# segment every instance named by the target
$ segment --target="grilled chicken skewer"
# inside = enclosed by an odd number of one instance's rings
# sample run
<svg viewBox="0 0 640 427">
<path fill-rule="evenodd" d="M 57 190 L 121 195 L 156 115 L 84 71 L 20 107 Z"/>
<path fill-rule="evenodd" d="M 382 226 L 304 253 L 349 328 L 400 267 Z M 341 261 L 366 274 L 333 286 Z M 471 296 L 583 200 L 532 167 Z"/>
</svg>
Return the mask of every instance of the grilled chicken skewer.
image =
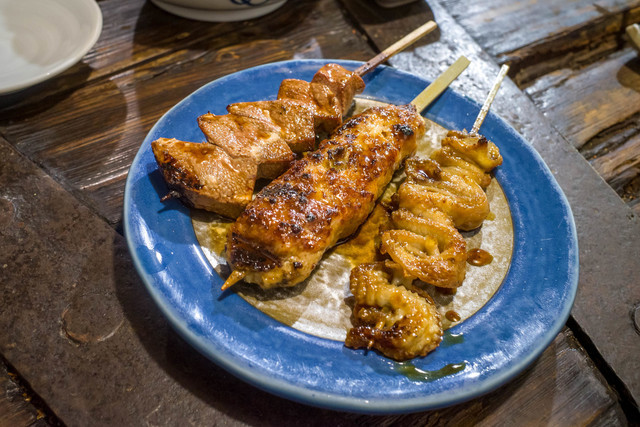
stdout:
<svg viewBox="0 0 640 427">
<path fill-rule="evenodd" d="M 440 317 L 429 295 L 413 282 L 416 278 L 439 287 L 454 288 L 461 285 L 466 271 L 466 242 L 456 228 L 472 229 L 480 225 L 490 211 L 484 190 L 491 181 L 490 171 L 502 163 L 498 148 L 477 133 L 507 70 L 504 66 L 475 123 L 471 133 L 451 131 L 442 142 L 442 148 L 433 153 L 428 160 L 408 159 L 406 169 L 407 178 L 396 194 L 398 209 L 392 213 L 392 221 L 397 229 L 384 231 L 381 237 L 381 252 L 389 254 L 392 261 L 360 265 L 351 271 L 350 287 L 355 299 L 352 318 L 354 326 L 347 333 L 345 345 L 352 348 L 376 349 L 389 358 L 401 361 L 426 355 L 438 346 L 443 335 Z"/>
<path fill-rule="evenodd" d="M 356 94 L 364 90 L 364 83 L 361 77 L 376 66 L 434 29 L 436 25 L 431 21 L 402 39 L 354 72 L 348 70 L 336 64 L 327 64 L 316 73 L 311 82 L 293 79 L 287 79 L 282 82 L 276 100 L 230 104 L 227 108 L 229 114 L 223 115 L 206 114 L 198 118 L 198 123 L 208 142 L 222 149 L 226 153 L 210 157 L 211 150 L 194 143 L 162 138 L 152 143 L 152 149 L 158 164 L 171 190 L 170 195 L 179 197 L 190 206 L 215 212 L 233 218 L 237 217 L 251 199 L 256 179 L 263 178 L 273 179 L 285 171 L 298 154 L 314 149 L 318 135 L 329 133 L 340 125 Z M 238 162 L 243 165 L 234 176 L 229 172 L 235 169 Z M 219 179 L 223 176 L 231 181 Z M 218 171 L 215 164 L 220 164 Z"/>
<path fill-rule="evenodd" d="M 385 231 L 381 237 L 381 251 L 387 254 L 402 267 L 405 276 L 416 278 L 439 287 L 456 288 L 462 284 L 466 270 L 466 244 L 458 230 L 468 231 L 479 227 L 491 211 L 485 190 L 491 181 L 490 172 L 502 163 L 502 158 L 496 145 L 477 133 L 508 69 L 505 65 L 501 70 L 475 122 L 471 133 L 450 131 L 441 143 L 442 147 L 434 152 L 429 160 L 409 159 L 407 163 L 407 178 L 398 189 L 397 195 L 398 209 L 392 215 L 393 222 L 397 229 Z"/>
<path fill-rule="evenodd" d="M 319 149 L 296 161 L 287 172 L 262 189 L 230 228 L 227 244 L 227 259 L 234 272 L 225 282 L 223 290 L 244 276 L 246 282 L 255 283 L 264 289 L 293 286 L 307 278 L 327 250 L 340 240 L 352 234 L 364 222 L 396 170 L 404 159 L 416 150 L 416 141 L 424 132 L 425 127 L 423 119 L 412 105 L 372 108 L 347 121 L 328 139 L 321 143 Z"/>
<path fill-rule="evenodd" d="M 261 191 L 231 227 L 227 243 L 227 260 L 234 271 L 224 283 L 224 290 L 242 278 L 265 289 L 293 286 L 307 278 L 327 250 L 340 240 L 352 234 L 367 217 L 402 161 L 415 151 L 417 139 L 424 133 L 424 122 L 414 104 L 403 106 L 389 106 L 372 108 L 348 120 L 328 139 L 322 142 L 318 150 L 295 162 L 288 171 Z M 465 59 L 458 60 L 455 66 L 459 75 L 469 62 Z M 444 73 L 442 79 L 451 81 L 453 73 Z"/>
</svg>

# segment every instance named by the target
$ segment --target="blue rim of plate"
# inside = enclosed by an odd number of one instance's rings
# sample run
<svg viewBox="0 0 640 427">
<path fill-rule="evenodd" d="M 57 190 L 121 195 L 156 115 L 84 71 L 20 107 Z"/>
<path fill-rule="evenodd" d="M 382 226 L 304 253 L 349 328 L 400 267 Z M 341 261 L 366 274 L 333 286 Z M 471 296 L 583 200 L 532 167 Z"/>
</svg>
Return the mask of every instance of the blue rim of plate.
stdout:
<svg viewBox="0 0 640 427">
<path fill-rule="evenodd" d="M 308 335 L 284 325 L 259 311 L 230 290 L 223 293 L 219 290 L 222 280 L 209 264 L 195 237 L 189 211 L 179 201 L 159 202 L 167 189 L 153 157 L 150 142 L 160 137 L 171 137 L 196 142 L 205 140 L 197 126 L 196 117 L 207 112 L 224 115 L 226 105 L 233 102 L 275 99 L 280 82 L 286 78 L 309 79 L 328 60 L 293 60 L 258 66 L 217 79 L 192 93 L 166 113 L 149 132 L 133 162 L 126 183 L 124 209 L 124 231 L 135 266 L 150 294 L 174 328 L 194 347 L 223 368 L 255 386 L 291 400 L 329 409 L 372 414 L 407 413 L 450 406 L 482 395 L 506 383 L 532 363 L 554 339 L 567 320 L 577 291 L 578 271 L 578 250 L 575 226 L 569 204 L 545 163 L 527 141 L 496 115 L 489 113 L 482 127 L 481 132 L 500 147 L 504 161 L 495 174 L 509 202 L 514 230 L 514 245 L 511 265 L 504 282 L 489 302 L 470 318 L 450 329 L 440 347 L 425 357 L 412 361 L 413 367 L 426 372 L 438 372 L 450 364 L 464 364 L 464 370 L 429 381 L 418 381 L 398 371 L 398 365 L 372 351 L 347 349 L 342 343 Z M 413 75 L 382 65 L 366 76 L 365 97 L 403 105 L 413 99 L 429 82 Z M 471 128 L 480 105 L 448 89 L 422 113 L 428 118 L 450 129 Z M 362 63 L 353 61 L 332 61 L 352 70 Z"/>
</svg>

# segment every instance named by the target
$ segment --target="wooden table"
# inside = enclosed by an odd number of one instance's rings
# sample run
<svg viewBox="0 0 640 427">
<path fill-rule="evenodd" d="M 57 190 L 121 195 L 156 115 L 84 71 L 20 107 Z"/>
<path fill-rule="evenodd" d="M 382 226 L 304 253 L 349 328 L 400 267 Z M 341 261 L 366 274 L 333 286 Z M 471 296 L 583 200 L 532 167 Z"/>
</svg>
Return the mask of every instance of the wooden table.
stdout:
<svg viewBox="0 0 640 427">
<path fill-rule="evenodd" d="M 364 0 L 294 0 L 265 18 L 239 23 L 205 23 L 176 18 L 141 0 L 100 0 L 105 24 L 100 39 L 82 61 L 55 79 L 20 93 L 0 98 L 0 278 L 0 355 L 0 425 L 233 425 L 470 424 L 623 425 L 640 423 L 640 337 L 638 327 L 640 296 L 640 202 L 640 60 L 623 35 L 625 26 L 640 19 L 640 1 L 618 0 L 559 2 L 548 0 L 534 1 L 432 0 L 386 10 Z M 164 112 L 198 87 L 218 77 L 259 64 L 295 58 L 331 58 L 365 60 L 430 18 L 440 24 L 437 31 L 389 61 L 394 66 L 432 80 L 462 53 L 474 62 L 452 88 L 481 103 L 501 63 L 511 64 L 510 80 L 505 82 L 493 109 L 530 141 L 543 156 L 571 203 L 579 237 L 581 268 L 578 296 L 569 322 L 539 359 L 513 381 L 486 396 L 450 408 L 416 414 L 372 417 L 317 409 L 280 399 L 241 382 L 199 355 L 168 326 L 135 272 L 122 235 L 122 202 L 126 173 L 145 135 Z"/>
</svg>

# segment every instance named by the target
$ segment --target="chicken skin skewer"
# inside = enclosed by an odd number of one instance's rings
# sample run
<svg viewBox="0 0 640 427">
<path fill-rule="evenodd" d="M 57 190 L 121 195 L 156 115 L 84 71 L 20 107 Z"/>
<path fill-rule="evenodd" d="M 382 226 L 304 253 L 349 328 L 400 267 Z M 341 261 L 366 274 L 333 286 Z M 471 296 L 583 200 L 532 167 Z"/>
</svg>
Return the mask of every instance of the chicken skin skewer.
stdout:
<svg viewBox="0 0 640 427">
<path fill-rule="evenodd" d="M 353 312 L 354 327 L 349 330 L 344 344 L 351 348 L 375 348 L 389 358 L 401 361 L 428 354 L 438 346 L 442 339 L 443 332 L 439 314 L 434 304 L 429 297 L 423 297 L 409 290 L 401 283 L 394 283 L 394 274 L 381 262 L 369 264 L 361 264 L 351 271 L 350 288 L 355 300 Z"/>
<path fill-rule="evenodd" d="M 490 172 L 503 162 L 498 148 L 477 132 L 507 69 L 503 67 L 471 133 L 450 131 L 442 142 L 442 148 L 435 151 L 428 160 L 408 159 L 405 170 L 407 176 L 395 196 L 398 207 L 391 215 L 395 229 L 383 231 L 380 251 L 392 257 L 383 263 L 362 264 L 352 270 L 349 286 L 355 299 L 352 317 L 353 327 L 348 331 L 345 345 L 352 348 L 376 349 L 387 357 L 401 361 L 426 355 L 438 346 L 442 336 L 441 320 L 431 298 L 413 280 L 417 278 L 439 287 L 456 288 L 462 284 L 466 270 L 466 243 L 457 228 L 468 230 L 480 226 L 490 211 L 484 190 L 491 181 Z"/>
<path fill-rule="evenodd" d="M 361 93 L 364 88 L 364 83 L 361 77 L 388 58 L 436 28 L 436 24 L 431 21 L 406 36 L 354 72 L 335 64 L 327 64 L 317 71 L 311 82 L 286 78 L 281 84 L 276 100 L 230 104 L 225 115 L 204 114 L 198 118 L 198 124 L 209 143 L 222 149 L 226 154 L 208 158 L 212 151 L 202 147 L 197 147 L 198 143 L 162 138 L 152 143 L 152 151 L 171 191 L 169 196 L 178 197 L 190 206 L 207 210 L 235 218 L 251 199 L 256 180 L 262 178 L 273 179 L 286 170 L 294 159 L 302 153 L 315 148 L 317 137 L 331 132 L 340 125 L 356 94 Z M 238 162 L 243 166 L 234 177 L 229 173 Z M 221 172 L 210 165 L 220 163 Z M 218 178 L 223 176 L 231 179 L 231 183 Z M 247 173 L 247 169 L 255 169 L 255 173 Z M 254 163 L 254 167 L 249 168 L 247 163 Z"/>
<path fill-rule="evenodd" d="M 405 169 L 407 178 L 400 186 L 395 198 L 399 208 L 391 213 L 392 224 L 396 228 L 382 232 L 380 251 L 389 255 L 391 259 L 383 263 L 362 264 L 351 271 L 350 286 L 355 302 L 352 317 L 353 326 L 348 332 L 345 345 L 352 348 L 376 349 L 387 357 L 400 361 L 423 356 L 436 348 L 442 337 L 441 319 L 431 298 L 412 282 L 416 279 L 443 288 L 456 288 L 462 284 L 466 273 L 466 242 L 456 227 L 456 223 L 471 224 L 470 217 L 476 226 L 484 220 L 489 211 L 485 193 L 480 183 L 486 186 L 486 177 L 491 170 L 502 162 L 496 146 L 485 140 L 472 145 L 468 140 L 476 138 L 460 132 L 449 132 L 442 147 L 456 147 L 445 154 L 437 151 L 428 160 L 408 159 Z M 441 166 L 432 158 L 441 158 L 446 166 Z M 466 179 L 457 182 L 451 178 L 462 176 Z M 465 195 L 471 186 L 472 196 Z M 442 186 L 443 178 L 450 181 Z M 462 188 L 455 187 L 464 181 Z"/>
<path fill-rule="evenodd" d="M 466 244 L 458 229 L 471 230 L 480 226 L 490 212 L 488 199 L 483 187 L 488 185 L 489 172 L 503 162 L 496 145 L 483 137 L 450 130 L 442 143 L 443 148 L 433 153 L 430 160 L 408 159 L 406 168 L 407 178 L 400 186 L 397 193 L 398 210 L 392 213 L 393 222 L 397 229 L 385 231 L 382 236 L 381 252 L 387 254 L 402 267 L 405 275 L 420 279 L 426 283 L 445 288 L 455 288 L 463 284 L 466 268 Z M 442 164 L 435 162 L 435 158 L 441 159 Z"/>
</svg>

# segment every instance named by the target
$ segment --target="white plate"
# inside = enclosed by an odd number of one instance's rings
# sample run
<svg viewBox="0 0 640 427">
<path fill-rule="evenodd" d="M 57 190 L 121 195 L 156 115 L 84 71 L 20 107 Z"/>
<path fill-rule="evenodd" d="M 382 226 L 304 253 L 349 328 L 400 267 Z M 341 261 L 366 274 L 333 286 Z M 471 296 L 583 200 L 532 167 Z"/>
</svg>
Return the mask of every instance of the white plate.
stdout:
<svg viewBox="0 0 640 427">
<path fill-rule="evenodd" d="M 153 4 L 166 11 L 181 17 L 200 21 L 219 22 L 231 22 L 252 19 L 271 13 L 285 4 L 286 0 L 276 1 L 261 1 L 254 4 L 250 1 L 245 1 L 232 0 L 222 5 L 217 8 L 215 2 L 201 2 L 197 0 L 186 1 L 168 0 L 151 0 Z M 211 8 L 190 6 L 190 5 L 204 4 L 211 3 Z"/>
<path fill-rule="evenodd" d="M 100 8 L 94 0 L 0 0 L 0 60 L 3 64 L 0 68 L 0 94 L 15 92 L 46 80 L 62 72 L 78 62 L 96 42 L 102 30 L 102 16 Z"/>
</svg>

